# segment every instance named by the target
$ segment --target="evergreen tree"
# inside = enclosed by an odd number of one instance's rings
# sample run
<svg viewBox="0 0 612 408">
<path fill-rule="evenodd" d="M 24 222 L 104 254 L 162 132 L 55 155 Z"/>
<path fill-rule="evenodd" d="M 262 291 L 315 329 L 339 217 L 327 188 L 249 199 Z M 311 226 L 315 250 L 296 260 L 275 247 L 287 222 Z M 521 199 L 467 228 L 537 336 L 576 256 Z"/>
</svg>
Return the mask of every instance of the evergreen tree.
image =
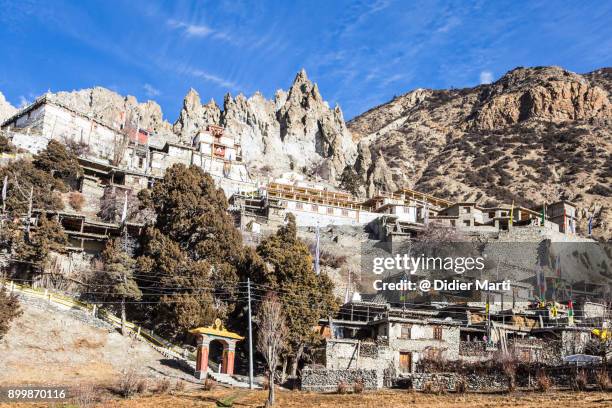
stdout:
<svg viewBox="0 0 612 408">
<path fill-rule="evenodd" d="M 83 174 L 77 157 L 73 152 L 69 150 L 61 143 L 55 140 L 51 140 L 48 144 L 45 150 L 39 153 L 34 159 L 34 163 L 35 167 L 50 174 L 54 177 L 69 182 L 77 179 Z"/>
<path fill-rule="evenodd" d="M 6 210 L 20 215 L 27 211 L 30 191 L 32 188 L 33 194 L 32 199 L 33 209 L 60 210 L 64 208 L 60 194 L 70 190 L 70 186 L 74 186 L 82 174 L 76 155 L 68 150 L 59 142 L 53 140 L 48 143 L 47 148 L 34 157 L 32 161 L 24 159 L 14 161 L 0 169 L 0 180 L 4 180 L 6 175 L 8 181 Z M 3 142 L 0 138 L 0 146 Z"/>
<path fill-rule="evenodd" d="M 10 327 L 10 322 L 21 314 L 19 302 L 16 296 L 6 293 L 4 289 L 4 282 L 0 282 L 0 340 L 5 335 Z"/>
<path fill-rule="evenodd" d="M 142 254 L 138 261 L 139 269 L 145 275 L 142 285 L 152 286 L 165 295 L 160 298 L 160 304 L 151 307 L 148 313 L 156 330 L 177 337 L 184 336 L 187 329 L 209 324 L 217 317 L 225 319 L 233 312 L 235 304 L 233 297 L 240 276 L 246 273 L 243 268 L 248 268 L 254 261 L 243 248 L 240 232 L 233 226 L 233 220 L 227 212 L 227 201 L 222 190 L 216 187 L 212 178 L 199 167 L 176 164 L 168 169 L 163 179 L 154 186 L 149 193 L 139 194 L 143 199 L 140 204 L 150 204 L 155 214 L 155 224 L 146 229 L 143 237 Z"/>
<path fill-rule="evenodd" d="M 228 203 L 222 189 L 216 187 L 213 179 L 199 167 L 194 166 L 186 167 L 178 163 L 168 169 L 162 181 L 154 185 L 150 198 L 156 213 L 156 228 L 175 242 L 195 260 L 206 259 L 214 263 L 226 263 L 230 264 L 237 261 L 241 256 L 242 239 L 239 231 L 235 228 L 233 220 L 227 212 Z"/>
<path fill-rule="evenodd" d="M 66 150 L 62 144 L 56 141 L 50 141 L 46 149 L 31 160 L 22 159 L 11 162 L 0 169 L 0 181 L 6 179 L 8 183 L 5 206 L 7 219 L 19 219 L 27 213 L 30 206 L 31 197 L 31 208 L 41 210 L 60 210 L 64 207 L 60 193 L 70 191 L 70 184 L 74 184 L 82 174 L 76 155 Z M 55 220 L 48 220 L 44 214 L 40 218 L 38 226 L 27 233 L 13 225 L 6 224 L 8 231 L 3 231 L 2 246 L 19 261 L 23 261 L 21 265 L 31 265 L 38 270 L 43 270 L 47 265 L 49 252 L 64 252 L 68 239 L 61 226 Z M 5 146 L 5 141 L 0 138 L 0 148 L 12 150 L 10 143 Z"/>
<path fill-rule="evenodd" d="M 288 214 L 286 224 L 279 229 L 276 234 L 263 240 L 257 249 L 258 253 L 269 266 L 270 270 L 265 276 L 265 283 L 271 287 L 279 293 L 278 298 L 283 307 L 289 331 L 288 342 L 288 357 L 292 359 L 291 375 L 296 377 L 298 365 L 307 346 L 315 344 L 320 340 L 314 329 L 320 319 L 327 316 L 337 310 L 338 305 L 333 295 L 333 282 L 325 275 L 318 276 L 314 273 L 312 259 L 306 244 L 297 237 L 297 229 L 293 214 Z"/>
<path fill-rule="evenodd" d="M 6 175 L 8 182 L 6 208 L 7 212 L 12 213 L 18 216 L 24 214 L 28 208 L 30 189 L 33 193 L 32 200 L 33 208 L 37 209 L 54 210 L 60 210 L 64 208 L 61 198 L 60 193 L 68 191 L 67 186 L 59 179 L 52 177 L 51 174 L 36 168 L 32 162 L 24 159 L 22 159 L 9 163 L 7 166 L 0 168 L 0 180 L 3 181 Z"/>
<path fill-rule="evenodd" d="M 126 301 L 131 300 L 140 300 L 143 295 L 134 278 L 134 269 L 136 261 L 123 249 L 120 239 L 114 239 L 108 241 L 104 250 L 101 254 L 101 258 L 104 268 L 98 280 L 100 283 L 105 282 L 105 286 L 100 286 L 99 291 L 106 293 L 102 298 L 106 301 L 119 301 L 122 327 L 122 335 L 126 333 L 125 327 L 126 317 Z"/>
<path fill-rule="evenodd" d="M 68 244 L 68 238 L 62 227 L 56 220 L 47 218 L 45 214 L 42 214 L 39 219 L 36 228 L 32 228 L 28 236 L 27 230 L 14 229 L 12 239 L 12 249 L 14 253 L 14 257 L 19 261 L 23 261 L 32 265 L 39 271 L 43 271 L 48 265 L 49 255 L 52 252 L 61 253 L 65 252 L 65 248 Z"/>
<path fill-rule="evenodd" d="M 208 289 L 211 285 L 210 280 L 210 265 L 203 261 L 194 261 L 174 242 L 155 228 L 149 227 L 144 234 L 143 249 L 144 256 L 138 258 L 138 269 L 144 276 L 141 282 L 142 286 L 147 286 L 156 293 L 161 293 L 159 304 L 151 306 L 147 314 L 156 331 L 175 337 L 182 337 L 189 329 L 211 323 L 219 314 L 213 308 L 213 302 L 212 291 Z M 198 290 L 192 288 L 203 288 Z"/>
</svg>

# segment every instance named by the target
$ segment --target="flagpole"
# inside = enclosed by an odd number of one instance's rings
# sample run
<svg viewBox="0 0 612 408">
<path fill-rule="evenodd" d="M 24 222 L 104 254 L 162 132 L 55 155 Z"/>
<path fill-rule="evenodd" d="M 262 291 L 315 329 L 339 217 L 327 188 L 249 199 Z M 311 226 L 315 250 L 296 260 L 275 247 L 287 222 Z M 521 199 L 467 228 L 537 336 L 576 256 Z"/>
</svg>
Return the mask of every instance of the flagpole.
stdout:
<svg viewBox="0 0 612 408">
<path fill-rule="evenodd" d="M 319 223 L 317 220 L 316 231 L 316 238 L 315 259 L 315 271 L 316 275 L 320 275 L 320 232 Z"/>
<path fill-rule="evenodd" d="M 8 176 L 5 176 L 2 191 L 2 218 L 1 223 L 0 225 L 3 227 L 4 220 L 6 215 L 6 204 L 7 192 L 8 180 Z"/>
</svg>

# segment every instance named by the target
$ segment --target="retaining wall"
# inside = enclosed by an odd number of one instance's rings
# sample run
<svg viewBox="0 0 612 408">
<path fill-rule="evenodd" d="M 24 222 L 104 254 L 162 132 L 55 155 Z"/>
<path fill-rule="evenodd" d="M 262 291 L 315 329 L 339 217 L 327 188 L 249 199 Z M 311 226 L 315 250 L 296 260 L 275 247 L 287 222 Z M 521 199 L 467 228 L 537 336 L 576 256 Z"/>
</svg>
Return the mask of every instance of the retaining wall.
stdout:
<svg viewBox="0 0 612 408">
<path fill-rule="evenodd" d="M 306 391 L 325 392 L 334 392 L 338 389 L 338 385 L 345 382 L 351 390 L 356 382 L 363 381 L 365 389 L 373 390 L 382 388 L 383 384 L 383 379 L 377 370 L 354 369 L 342 370 L 312 369 L 307 368 L 302 371 L 301 389 Z"/>
</svg>

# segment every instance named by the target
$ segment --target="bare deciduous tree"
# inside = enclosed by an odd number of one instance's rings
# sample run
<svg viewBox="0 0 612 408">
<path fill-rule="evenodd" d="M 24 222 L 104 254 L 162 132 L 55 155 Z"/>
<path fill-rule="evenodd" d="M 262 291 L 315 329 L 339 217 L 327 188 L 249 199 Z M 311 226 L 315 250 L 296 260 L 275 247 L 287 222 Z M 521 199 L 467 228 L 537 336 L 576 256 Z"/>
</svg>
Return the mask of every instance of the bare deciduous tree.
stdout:
<svg viewBox="0 0 612 408">
<path fill-rule="evenodd" d="M 280 304 L 275 295 L 268 294 L 262 303 L 257 315 L 257 323 L 259 328 L 256 347 L 259 352 L 264 356 L 267 364 L 269 375 L 269 392 L 266 407 L 273 406 L 275 397 L 274 386 L 274 380 L 276 368 L 278 366 L 280 353 L 286 348 L 287 328 L 285 322 L 285 317 Z"/>
</svg>

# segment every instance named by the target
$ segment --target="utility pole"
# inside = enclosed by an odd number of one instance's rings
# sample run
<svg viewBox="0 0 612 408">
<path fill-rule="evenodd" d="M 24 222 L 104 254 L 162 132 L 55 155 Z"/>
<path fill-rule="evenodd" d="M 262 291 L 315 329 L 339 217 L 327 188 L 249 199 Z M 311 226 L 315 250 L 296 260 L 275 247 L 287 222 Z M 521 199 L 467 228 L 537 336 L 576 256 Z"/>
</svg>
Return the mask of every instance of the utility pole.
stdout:
<svg viewBox="0 0 612 408">
<path fill-rule="evenodd" d="M 3 228 L 6 215 L 6 201 L 7 197 L 8 179 L 8 174 L 4 179 L 2 190 L 2 217 L 0 223 L 0 224 Z"/>
<path fill-rule="evenodd" d="M 127 271 L 123 268 L 122 280 L 124 285 L 124 293 L 121 300 L 121 332 L 124 337 L 126 333 L 126 295 L 125 291 L 127 287 Z M 127 216 L 127 189 L 125 195 L 125 201 L 121 221 L 121 228 L 123 231 L 123 249 L 126 254 L 128 253 L 128 243 Z"/>
<path fill-rule="evenodd" d="M 251 299 L 251 291 L 250 278 L 247 279 L 248 301 L 248 321 L 249 343 L 249 388 L 253 390 L 253 363 L 252 340 L 252 322 Z"/>
</svg>

